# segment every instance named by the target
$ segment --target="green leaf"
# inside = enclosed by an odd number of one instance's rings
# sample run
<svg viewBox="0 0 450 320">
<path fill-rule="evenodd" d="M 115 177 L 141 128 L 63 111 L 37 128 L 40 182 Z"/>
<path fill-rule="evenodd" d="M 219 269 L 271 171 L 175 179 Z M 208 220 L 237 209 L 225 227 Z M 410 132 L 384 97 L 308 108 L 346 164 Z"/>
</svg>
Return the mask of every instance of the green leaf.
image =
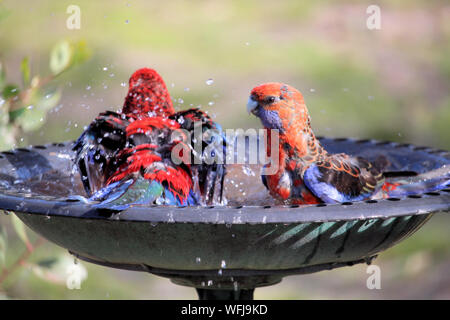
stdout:
<svg viewBox="0 0 450 320">
<path fill-rule="evenodd" d="M 29 240 L 25 229 L 25 225 L 23 223 L 15 214 L 11 215 L 13 227 L 20 239 L 24 242 L 28 249 L 32 248 L 31 244 Z"/>
<path fill-rule="evenodd" d="M 16 128 L 9 124 L 6 125 L 0 125 L 0 150 L 10 150 L 14 145 L 16 141 L 15 136 Z"/>
<path fill-rule="evenodd" d="M 59 88 L 55 90 L 46 92 L 43 96 L 40 92 L 37 93 L 36 98 L 36 103 L 35 103 L 38 108 L 44 110 L 44 111 L 48 111 L 57 105 L 61 98 L 62 94 L 62 90 Z"/>
<path fill-rule="evenodd" d="M 18 95 L 20 92 L 19 88 L 17 85 L 11 84 L 9 84 L 5 86 L 2 92 L 2 95 L 4 99 L 8 99 Z"/>
<path fill-rule="evenodd" d="M 73 66 L 78 65 L 84 62 L 90 58 L 92 54 L 91 50 L 88 48 L 85 41 L 80 41 L 78 42 L 73 44 Z"/>
<path fill-rule="evenodd" d="M 23 85 L 26 86 L 29 84 L 30 80 L 30 66 L 29 59 L 30 58 L 26 57 L 22 60 L 20 69 L 21 69 Z"/>
<path fill-rule="evenodd" d="M 3 103 L 0 107 L 0 127 L 3 127 L 9 124 L 10 118 L 9 116 L 10 102 L 7 100 L 3 102 Z"/>
<path fill-rule="evenodd" d="M 33 106 L 33 108 L 24 110 L 24 112 L 18 117 L 17 118 L 15 122 L 20 125 L 22 129 L 24 132 L 28 132 L 36 130 L 43 126 L 46 115 L 46 110 L 42 110 L 41 108 L 37 108 L 36 106 Z"/>
<path fill-rule="evenodd" d="M 26 110 L 26 108 L 20 108 L 9 112 L 9 120 L 12 122 L 16 121 Z"/>
<path fill-rule="evenodd" d="M 85 41 L 79 41 L 74 43 L 64 40 L 55 45 L 52 50 L 50 57 L 50 68 L 52 72 L 55 76 L 65 71 L 71 67 L 82 63 L 89 59 L 91 55 L 91 51 L 86 45 Z"/>
<path fill-rule="evenodd" d="M 60 260 L 60 258 L 56 257 L 49 257 L 51 258 L 46 258 L 37 262 L 36 264 L 42 268 L 50 269 L 56 265 Z"/>
<path fill-rule="evenodd" d="M 50 68 L 53 74 L 53 75 L 57 75 L 69 68 L 73 60 L 73 49 L 69 41 L 65 40 L 64 41 L 58 42 L 53 48 L 50 55 Z"/>
<path fill-rule="evenodd" d="M 4 266 L 5 264 L 6 258 L 7 240 L 7 235 L 6 230 L 1 224 L 0 227 L 0 266 Z"/>
<path fill-rule="evenodd" d="M 53 91 L 49 91 L 44 94 L 39 90 L 34 90 L 31 94 L 30 104 L 27 107 L 14 110 L 15 111 L 10 112 L 11 121 L 15 121 L 22 129 L 24 132 L 28 132 L 39 129 L 44 125 L 47 112 L 57 105 L 60 100 L 62 92 L 59 88 Z"/>
</svg>

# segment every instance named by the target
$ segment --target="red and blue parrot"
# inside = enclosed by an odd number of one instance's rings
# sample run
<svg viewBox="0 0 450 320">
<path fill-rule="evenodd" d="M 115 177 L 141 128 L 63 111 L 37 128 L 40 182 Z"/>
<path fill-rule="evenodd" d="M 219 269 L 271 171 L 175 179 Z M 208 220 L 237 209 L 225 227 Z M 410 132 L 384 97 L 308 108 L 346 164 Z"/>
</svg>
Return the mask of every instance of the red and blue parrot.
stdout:
<svg viewBox="0 0 450 320">
<path fill-rule="evenodd" d="M 221 127 L 205 113 L 198 109 L 175 112 L 170 95 L 162 78 L 154 69 L 143 68 L 136 71 L 129 80 L 129 89 L 121 112 L 107 111 L 99 114 L 72 146 L 75 153 L 74 162 L 81 176 L 82 182 L 90 201 L 100 201 L 95 207 L 119 210 L 125 209 L 132 205 L 146 204 L 175 205 L 179 206 L 209 204 L 215 201 L 222 201 L 223 186 L 225 171 L 224 161 L 210 161 L 205 163 L 206 158 L 221 159 L 225 152 L 226 143 Z"/>
<path fill-rule="evenodd" d="M 417 178 L 415 182 L 387 182 L 383 173 L 388 161 L 382 156 L 372 163 L 361 157 L 353 157 L 343 153 L 337 154 L 330 154 L 324 149 L 316 138 L 311 128 L 311 120 L 302 95 L 299 91 L 291 86 L 281 83 L 266 83 L 252 89 L 247 105 L 247 110 L 259 118 L 266 131 L 274 129 L 278 130 L 279 140 L 278 149 L 274 153 L 278 158 L 278 166 L 274 174 L 262 175 L 263 182 L 273 197 L 285 204 L 307 204 L 351 202 L 377 198 L 398 197 L 438 190 L 444 188 L 450 184 L 450 171 L 438 172 L 440 175 L 425 180 Z M 270 140 L 267 144 L 267 155 L 272 154 Z M 267 140 L 272 136 L 267 132 Z"/>
</svg>

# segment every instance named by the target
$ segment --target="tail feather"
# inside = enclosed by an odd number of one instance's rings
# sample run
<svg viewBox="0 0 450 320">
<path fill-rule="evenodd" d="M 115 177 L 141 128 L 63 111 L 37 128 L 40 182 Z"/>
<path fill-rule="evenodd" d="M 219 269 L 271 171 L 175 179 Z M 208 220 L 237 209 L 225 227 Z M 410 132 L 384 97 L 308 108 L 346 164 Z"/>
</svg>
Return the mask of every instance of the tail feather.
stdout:
<svg viewBox="0 0 450 320">
<path fill-rule="evenodd" d="M 435 192 L 446 188 L 450 186 L 450 167 L 444 166 L 441 168 L 406 179 L 400 180 L 394 180 L 386 182 L 382 187 L 383 197 L 403 197 L 431 192 Z"/>
</svg>

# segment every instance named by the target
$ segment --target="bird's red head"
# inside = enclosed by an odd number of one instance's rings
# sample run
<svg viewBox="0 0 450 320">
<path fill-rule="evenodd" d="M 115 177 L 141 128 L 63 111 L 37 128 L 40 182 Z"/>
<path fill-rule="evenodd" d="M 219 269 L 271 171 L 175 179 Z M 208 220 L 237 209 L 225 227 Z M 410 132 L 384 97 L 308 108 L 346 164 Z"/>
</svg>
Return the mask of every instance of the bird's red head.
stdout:
<svg viewBox="0 0 450 320">
<path fill-rule="evenodd" d="M 124 103 L 122 110 L 123 113 L 136 116 L 144 116 L 146 117 L 150 115 L 163 116 L 168 116 L 174 113 L 172 101 L 169 93 L 163 79 L 155 70 L 148 68 L 143 68 L 134 72 L 129 81 L 129 90 Z"/>
<path fill-rule="evenodd" d="M 304 126 L 308 125 L 309 115 L 302 95 L 298 90 L 291 86 L 281 83 L 266 83 L 252 89 L 247 105 L 247 111 L 260 118 L 264 127 L 268 129 L 278 129 L 282 132 L 294 126 L 302 130 Z"/>
</svg>

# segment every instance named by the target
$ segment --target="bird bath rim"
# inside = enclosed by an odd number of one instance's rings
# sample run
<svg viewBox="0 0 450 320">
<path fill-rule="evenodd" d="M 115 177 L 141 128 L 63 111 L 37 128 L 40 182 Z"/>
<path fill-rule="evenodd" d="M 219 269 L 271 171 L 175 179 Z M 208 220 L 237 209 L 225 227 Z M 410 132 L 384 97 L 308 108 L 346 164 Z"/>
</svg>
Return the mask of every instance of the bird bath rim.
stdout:
<svg viewBox="0 0 450 320">
<path fill-rule="evenodd" d="M 166 206 L 138 206 L 119 211 L 104 209 L 93 209 L 91 205 L 69 199 L 65 201 L 56 200 L 52 201 L 8 195 L 0 192 L 0 202 L 3 210 L 9 211 L 44 215 L 85 219 L 105 219 L 117 221 L 168 223 L 178 223 L 233 224 L 285 224 L 319 222 L 331 222 L 375 219 L 427 214 L 431 212 L 445 211 L 450 210 L 450 189 L 444 189 L 439 192 L 433 192 L 420 195 L 409 196 L 405 198 L 392 198 L 339 204 L 294 206 L 211 206 L 207 207 L 197 206 L 186 207 Z"/>
</svg>

